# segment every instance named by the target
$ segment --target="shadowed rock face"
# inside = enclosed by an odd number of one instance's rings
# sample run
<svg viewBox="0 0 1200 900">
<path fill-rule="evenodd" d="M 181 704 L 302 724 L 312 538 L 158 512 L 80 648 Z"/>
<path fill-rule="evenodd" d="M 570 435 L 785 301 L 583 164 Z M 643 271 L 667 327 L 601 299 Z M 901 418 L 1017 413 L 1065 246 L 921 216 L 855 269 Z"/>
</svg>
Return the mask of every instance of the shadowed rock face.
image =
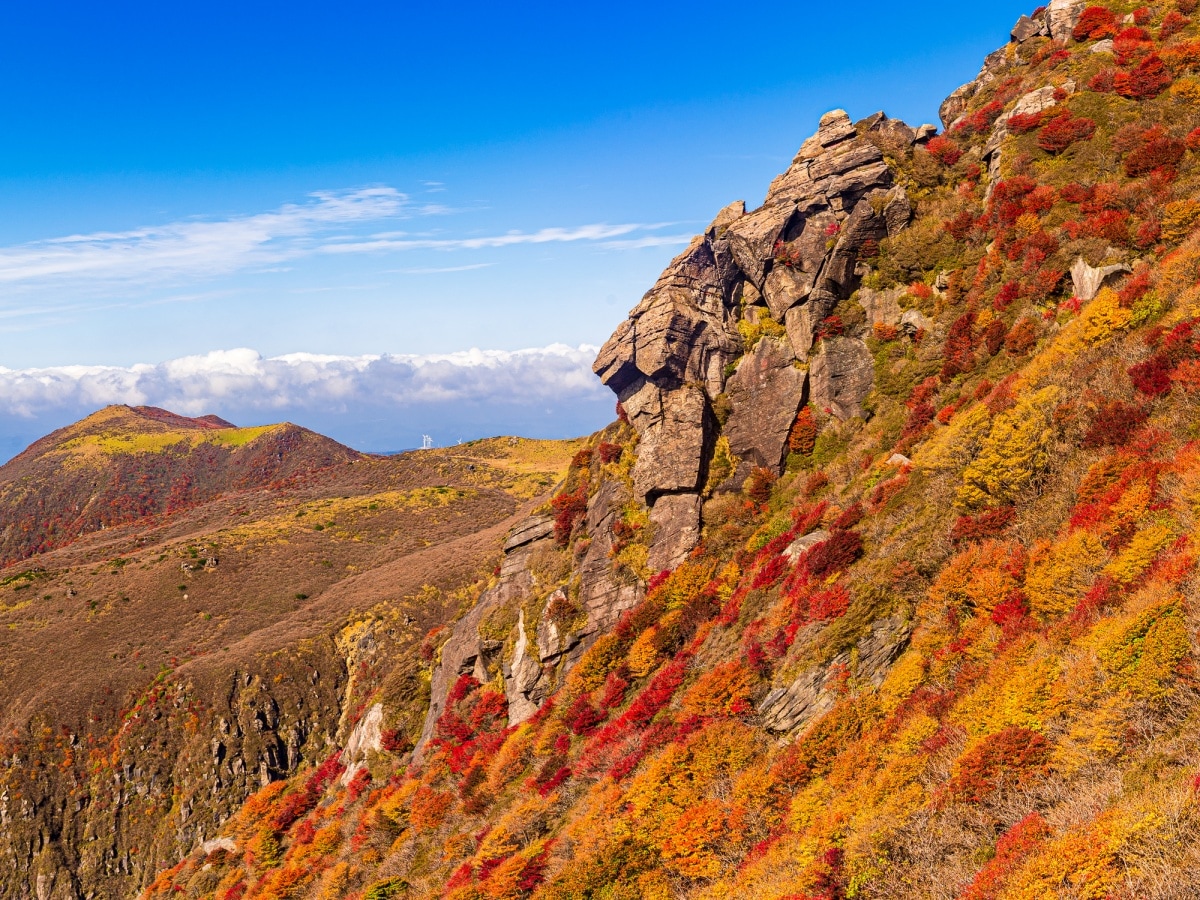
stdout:
<svg viewBox="0 0 1200 900">
<path fill-rule="evenodd" d="M 782 471 L 789 432 L 798 410 L 811 394 L 840 419 L 863 415 L 862 402 L 872 386 L 871 358 L 862 342 L 846 339 L 821 346 L 816 332 L 823 321 L 860 286 L 859 261 L 864 248 L 906 228 L 914 212 L 903 188 L 897 187 L 880 146 L 909 147 L 932 136 L 932 128 L 915 130 L 880 113 L 854 125 L 842 110 L 825 115 L 816 134 L 805 142 L 788 169 L 772 183 L 763 206 L 748 213 L 741 201 L 726 207 L 669 267 L 600 351 L 593 369 L 618 396 L 639 436 L 638 461 L 634 473 L 634 492 L 650 506 L 656 537 L 650 553 L 655 564 L 681 560 L 699 537 L 691 522 L 707 477 L 707 463 L 719 431 L 712 403 L 725 394 L 732 409 L 723 431 L 740 462 L 735 475 L 724 487 L 737 489 L 755 466 Z M 768 320 L 783 326 L 787 339 L 767 338 L 748 348 L 738 326 Z M 684 513 L 685 526 L 674 527 L 675 511 Z M 655 508 L 668 501 L 673 514 Z"/>
</svg>

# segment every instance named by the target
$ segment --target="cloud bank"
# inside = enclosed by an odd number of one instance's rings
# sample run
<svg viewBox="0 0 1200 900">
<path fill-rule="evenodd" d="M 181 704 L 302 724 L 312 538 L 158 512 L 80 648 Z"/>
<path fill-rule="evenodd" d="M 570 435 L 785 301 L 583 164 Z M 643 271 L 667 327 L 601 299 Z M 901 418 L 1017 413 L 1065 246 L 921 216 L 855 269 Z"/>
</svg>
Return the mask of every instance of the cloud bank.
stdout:
<svg viewBox="0 0 1200 900">
<path fill-rule="evenodd" d="M 520 433 L 536 437 L 564 437 L 590 432 L 612 418 L 613 397 L 590 371 L 597 347 L 556 345 L 519 351 L 469 350 L 450 354 L 342 356 L 300 353 L 268 358 L 251 349 L 224 350 L 157 363 L 126 366 L 71 366 L 25 369 L 0 368 L 0 428 L 8 433 L 4 448 L 11 454 L 44 433 L 109 404 L 152 405 L 190 416 L 214 413 L 243 425 L 287 420 L 322 431 L 362 449 L 400 449 L 419 443 L 421 432 L 438 433 L 439 441 L 447 442 L 498 433 Z"/>
</svg>

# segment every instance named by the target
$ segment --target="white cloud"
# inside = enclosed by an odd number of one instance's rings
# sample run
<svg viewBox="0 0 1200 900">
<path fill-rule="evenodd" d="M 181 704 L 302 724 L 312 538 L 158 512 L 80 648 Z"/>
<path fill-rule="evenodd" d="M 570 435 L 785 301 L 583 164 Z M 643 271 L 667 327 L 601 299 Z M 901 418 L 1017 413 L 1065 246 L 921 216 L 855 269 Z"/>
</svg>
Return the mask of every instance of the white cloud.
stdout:
<svg viewBox="0 0 1200 900">
<path fill-rule="evenodd" d="M 447 354 L 344 356 L 297 353 L 268 358 L 249 348 L 219 351 L 157 363 L 128 366 L 72 366 L 16 370 L 0 367 L 0 415 L 34 418 L 65 410 L 90 410 L 110 404 L 155 405 L 189 416 L 225 411 L 315 411 L 331 413 L 368 408 L 404 408 L 469 404 L 561 407 L 574 402 L 604 398 L 607 393 L 590 370 L 597 348 L 586 345 L 575 347 L 557 344 L 548 347 L 515 351 L 471 350 Z"/>
<path fill-rule="evenodd" d="M 241 269 L 278 263 L 308 252 L 314 240 L 331 231 L 404 214 L 409 198 L 391 187 L 376 187 L 340 193 L 328 192 L 314 193 L 306 203 L 285 205 L 276 211 L 212 221 L 188 220 L 129 231 L 83 234 L 0 248 L 0 284 L 61 281 L 128 280 L 149 281 L 165 277 L 223 274 Z"/>
<path fill-rule="evenodd" d="M 513 231 L 502 235 L 449 239 L 423 238 L 407 238 L 392 234 L 378 235 L 369 240 L 331 244 L 322 248 L 322 252 L 339 254 L 344 253 L 413 250 L 449 250 L 498 248 L 527 244 L 564 243 L 583 241 L 603 241 L 640 231 L 657 229 L 664 225 L 628 224 L 615 225 L 593 224 L 571 229 L 563 228 L 547 228 L 534 232 Z"/>
</svg>

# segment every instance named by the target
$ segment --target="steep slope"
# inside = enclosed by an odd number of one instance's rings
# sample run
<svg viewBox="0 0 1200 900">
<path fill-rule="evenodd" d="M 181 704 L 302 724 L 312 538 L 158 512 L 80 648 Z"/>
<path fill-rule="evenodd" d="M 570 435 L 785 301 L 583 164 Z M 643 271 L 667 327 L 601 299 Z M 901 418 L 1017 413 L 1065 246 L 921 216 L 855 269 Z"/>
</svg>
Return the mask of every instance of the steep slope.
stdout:
<svg viewBox="0 0 1200 900">
<path fill-rule="evenodd" d="M 186 418 L 156 408 L 112 406 L 41 439 L 0 469 L 0 566 L 67 544 L 85 533 L 189 508 L 230 492 L 263 487 L 361 458 L 360 454 L 312 432 L 289 424 L 240 429 L 216 417 Z"/>
<path fill-rule="evenodd" d="M 46 464 L 54 479 L 106 477 L 111 465 L 87 468 L 89 440 L 169 446 L 168 455 L 203 476 L 206 464 L 217 498 L 82 534 L 76 541 L 5 570 L 0 584 L 0 897 L 126 897 L 135 895 L 157 870 L 205 838 L 254 790 L 329 752 L 354 700 L 346 692 L 385 648 L 396 693 L 418 704 L 413 721 L 419 723 L 428 693 L 417 673 L 423 639 L 473 600 L 471 580 L 497 557 L 502 536 L 562 477 L 576 444 L 500 439 L 382 459 L 355 454 L 324 438 L 287 426 L 254 435 L 198 424 L 140 411 L 109 410 L 41 443 L 18 463 L 26 472 Z M 244 439 L 232 454 L 193 458 L 178 446 Z M 119 458 L 120 472 L 161 472 L 158 452 Z M 375 636 L 359 624 L 367 611 L 387 600 L 389 625 Z M 249 488 L 266 469 L 289 478 Z"/>
<path fill-rule="evenodd" d="M 421 722 L 383 655 L 358 682 L 337 750 L 258 792 L 218 833 L 158 876 L 145 897 L 482 898 L 1182 898 L 1200 895 L 1200 694 L 1197 690 L 1196 518 L 1200 505 L 1200 160 L 1200 33 L 1195 0 L 1136 5 L 1058 0 L 1017 22 L 1010 42 L 942 106 L 943 130 L 831 112 L 755 211 L 734 203 L 675 261 L 601 352 L 596 371 L 619 395 L 619 422 L 589 441 L 550 506 L 509 533 L 503 561 L 453 626 L 431 635 L 428 708 Z M 376 609 L 371 633 L 386 629 L 388 605 Z"/>
</svg>

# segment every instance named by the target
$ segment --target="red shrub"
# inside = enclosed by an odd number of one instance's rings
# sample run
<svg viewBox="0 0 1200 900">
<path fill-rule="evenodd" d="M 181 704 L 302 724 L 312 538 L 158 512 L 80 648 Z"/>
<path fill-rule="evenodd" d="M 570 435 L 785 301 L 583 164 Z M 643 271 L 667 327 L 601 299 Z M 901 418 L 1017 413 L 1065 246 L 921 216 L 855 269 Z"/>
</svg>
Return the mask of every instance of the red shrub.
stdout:
<svg viewBox="0 0 1200 900">
<path fill-rule="evenodd" d="M 619 459 L 623 452 L 623 447 L 618 444 L 603 442 L 597 448 L 598 454 L 602 462 L 606 464 L 612 463 Z"/>
<path fill-rule="evenodd" d="M 1068 203 L 1079 204 L 1089 201 L 1093 198 L 1095 191 L 1094 187 L 1087 186 L 1074 182 L 1063 187 L 1060 191 L 1060 197 Z"/>
<path fill-rule="evenodd" d="M 1171 373 L 1172 367 L 1169 360 L 1160 354 L 1130 368 L 1128 372 L 1135 388 L 1142 393 L 1152 397 L 1167 395 L 1172 389 Z"/>
<path fill-rule="evenodd" d="M 958 145 L 952 140 L 944 135 L 939 135 L 927 143 L 926 148 L 932 156 L 945 166 L 953 166 L 960 160 L 963 154 Z"/>
<path fill-rule="evenodd" d="M 1015 510 L 1011 507 L 1001 507 L 986 511 L 976 516 L 962 516 L 956 522 L 951 532 L 951 540 L 955 543 L 971 542 L 996 537 L 1003 533 L 1015 519 Z"/>
<path fill-rule="evenodd" d="M 833 522 L 832 527 L 834 530 L 841 531 L 847 530 L 853 527 L 861 521 L 864 516 L 864 510 L 861 503 L 857 502 L 848 508 Z"/>
<path fill-rule="evenodd" d="M 789 449 L 793 452 L 808 456 L 814 452 L 818 429 L 811 407 L 805 406 L 799 411 L 792 427 L 788 442 Z"/>
<path fill-rule="evenodd" d="M 581 695 L 566 713 L 563 722 L 576 736 L 590 734 L 604 718 L 603 714 L 592 706 L 587 695 Z"/>
<path fill-rule="evenodd" d="M 1152 99 L 1162 93 L 1172 82 L 1172 78 L 1161 58 L 1156 54 L 1150 54 L 1130 71 L 1116 73 L 1113 80 L 1113 89 L 1120 95 L 1130 99 L 1141 100 Z"/>
<path fill-rule="evenodd" d="M 1124 446 L 1132 434 L 1138 430 L 1147 420 L 1148 412 L 1140 406 L 1114 401 L 1107 404 L 1099 410 L 1083 441 L 1083 447 L 1094 448 L 1106 446 Z"/>
<path fill-rule="evenodd" d="M 988 133 L 1003 111 L 1004 104 L 997 100 L 990 103 L 964 119 L 953 129 L 957 132 L 962 132 L 968 135 Z"/>
<path fill-rule="evenodd" d="M 1085 10 L 1073 32 L 1073 36 L 1076 41 L 1080 42 L 1114 37 L 1117 32 L 1118 20 L 1116 14 L 1104 7 L 1092 6 Z"/>
<path fill-rule="evenodd" d="M 1186 144 L 1169 136 L 1161 127 L 1155 127 L 1143 133 L 1143 143 L 1126 156 L 1124 162 L 1124 170 L 1129 177 L 1140 177 L 1162 167 L 1174 167 L 1181 161 L 1186 151 Z"/>
<path fill-rule="evenodd" d="M 559 546 L 565 547 L 568 543 L 576 525 L 581 521 L 587 510 L 587 489 L 585 485 L 581 485 L 576 491 L 570 493 L 564 492 L 554 497 L 551 502 L 554 511 L 555 539 Z"/>
<path fill-rule="evenodd" d="M 804 564 L 811 576 L 819 580 L 826 578 L 849 567 L 863 554 L 863 543 L 860 535 L 853 531 L 837 531 L 827 540 L 811 548 L 804 556 Z"/>
<path fill-rule="evenodd" d="M 1127 66 L 1140 56 L 1150 51 L 1153 47 L 1151 35 L 1143 28 L 1136 26 L 1129 26 L 1120 31 L 1114 38 L 1114 51 L 1118 64 L 1122 66 Z"/>
<path fill-rule="evenodd" d="M 1164 18 L 1160 31 L 1159 40 L 1164 41 L 1185 29 L 1189 25 L 1191 24 L 1191 20 L 1175 9 L 1168 12 Z"/>
<path fill-rule="evenodd" d="M 1023 318 L 1013 326 L 1004 341 L 1005 350 L 1011 355 L 1022 355 L 1030 351 L 1037 342 L 1037 331 L 1034 322 L 1028 318 Z"/>
<path fill-rule="evenodd" d="M 1022 783 L 1041 773 L 1049 759 L 1051 747 L 1045 736 L 1020 726 L 1009 726 L 981 742 L 963 755 L 956 764 L 956 773 L 945 787 L 948 799 L 960 802 L 978 802 L 992 793 L 1006 781 Z"/>
<path fill-rule="evenodd" d="M 959 895 L 959 900 L 997 900 L 1008 878 L 1052 833 L 1050 827 L 1038 813 L 1031 813 L 1015 825 L 998 840 L 994 857 L 981 869 L 963 893 Z"/>
<path fill-rule="evenodd" d="M 1153 19 L 1153 13 L 1149 7 L 1142 6 L 1132 13 L 1135 25 L 1140 26 L 1147 26 Z"/>
<path fill-rule="evenodd" d="M 1194 152 L 1200 151 L 1200 127 L 1190 132 L 1185 139 L 1185 143 L 1188 149 Z"/>
<path fill-rule="evenodd" d="M 975 366 L 974 343 L 974 329 L 975 315 L 971 311 L 959 317 L 951 326 L 943 351 L 943 364 L 940 377 L 948 381 L 956 376 L 970 371 Z"/>
<path fill-rule="evenodd" d="M 989 355 L 993 356 L 997 354 L 1001 349 L 1008 330 L 1003 321 L 996 319 L 988 324 L 983 333 L 983 343 Z"/>
<path fill-rule="evenodd" d="M 1128 211 L 1123 210 L 1105 209 L 1089 217 L 1085 224 L 1085 231 L 1092 236 L 1102 238 L 1114 244 L 1125 245 L 1129 243 L 1129 232 L 1131 217 Z"/>
<path fill-rule="evenodd" d="M 1038 137 L 1038 146 L 1050 154 L 1060 154 L 1076 142 L 1090 140 L 1095 134 L 1096 124 L 1093 120 L 1086 118 L 1073 118 L 1068 114 L 1054 117 L 1042 129 Z"/>
<path fill-rule="evenodd" d="M 1115 69 L 1111 67 L 1105 67 L 1092 76 L 1087 83 L 1089 90 L 1100 93 L 1112 93 L 1115 89 L 1115 84 L 1117 73 Z"/>
</svg>

